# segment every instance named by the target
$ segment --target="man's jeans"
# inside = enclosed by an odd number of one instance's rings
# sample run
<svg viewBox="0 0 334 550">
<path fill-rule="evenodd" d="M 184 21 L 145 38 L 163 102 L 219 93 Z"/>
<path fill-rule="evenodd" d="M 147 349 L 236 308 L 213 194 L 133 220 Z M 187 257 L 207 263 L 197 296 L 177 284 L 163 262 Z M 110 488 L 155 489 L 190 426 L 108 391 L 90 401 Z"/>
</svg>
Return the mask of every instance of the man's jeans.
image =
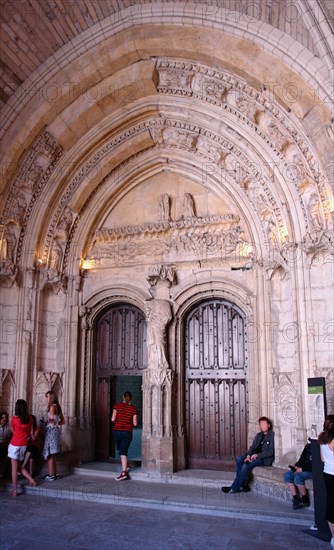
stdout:
<svg viewBox="0 0 334 550">
<path fill-rule="evenodd" d="M 259 466 L 263 466 L 263 459 L 258 459 L 251 461 L 253 462 L 243 463 L 247 455 L 245 454 L 240 456 L 236 457 L 237 470 L 237 474 L 235 479 L 231 487 L 231 490 L 236 492 L 240 491 L 241 487 L 246 483 L 248 476 L 249 471 L 253 469 L 254 467 Z"/>
</svg>

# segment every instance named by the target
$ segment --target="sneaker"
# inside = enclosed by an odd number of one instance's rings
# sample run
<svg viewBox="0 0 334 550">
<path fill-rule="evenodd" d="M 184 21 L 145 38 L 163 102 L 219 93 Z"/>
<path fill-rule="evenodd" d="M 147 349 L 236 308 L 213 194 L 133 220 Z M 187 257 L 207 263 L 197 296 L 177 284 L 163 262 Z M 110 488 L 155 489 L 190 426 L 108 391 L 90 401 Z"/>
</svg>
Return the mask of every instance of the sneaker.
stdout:
<svg viewBox="0 0 334 550">
<path fill-rule="evenodd" d="M 42 477 L 41 479 L 49 481 L 53 481 L 55 480 L 55 476 L 53 475 L 47 474 L 43 476 Z"/>
<path fill-rule="evenodd" d="M 223 487 L 221 488 L 222 492 L 227 493 L 229 493 L 231 489 L 231 487 Z"/>
<path fill-rule="evenodd" d="M 60 479 L 60 475 L 57 473 L 55 474 L 54 474 L 53 478 L 54 476 L 54 480 L 59 480 Z"/>
<path fill-rule="evenodd" d="M 118 480 L 116 481 L 124 480 L 128 479 L 128 475 L 126 471 L 122 471 L 120 475 L 114 479 Z"/>
</svg>

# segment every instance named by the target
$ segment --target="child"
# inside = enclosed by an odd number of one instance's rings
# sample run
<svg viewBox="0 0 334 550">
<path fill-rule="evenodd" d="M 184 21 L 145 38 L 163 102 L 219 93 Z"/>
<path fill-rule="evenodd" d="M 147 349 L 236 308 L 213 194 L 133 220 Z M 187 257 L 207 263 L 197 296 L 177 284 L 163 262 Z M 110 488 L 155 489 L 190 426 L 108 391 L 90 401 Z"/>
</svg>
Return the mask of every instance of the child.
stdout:
<svg viewBox="0 0 334 550">
<path fill-rule="evenodd" d="M 26 466 L 29 461 L 29 471 L 31 476 L 33 476 L 33 467 L 34 461 L 36 461 L 39 453 L 38 448 L 38 438 L 40 431 L 40 426 L 37 426 L 36 416 L 31 414 L 33 422 L 33 437 L 29 439 L 27 448 L 25 454 L 24 461 L 22 465 L 22 468 Z"/>
<path fill-rule="evenodd" d="M 8 457 L 11 458 L 12 472 L 12 478 L 13 488 L 11 495 L 17 497 L 18 463 L 23 460 L 28 442 L 29 434 L 33 437 L 33 425 L 32 418 L 28 413 L 27 405 L 26 401 L 22 399 L 17 399 L 15 407 L 15 416 L 12 417 L 11 424 L 11 431 L 13 435 L 10 443 L 8 447 Z M 23 465 L 21 471 L 22 475 L 28 479 L 30 486 L 36 487 L 37 483 L 33 479 Z"/>
<path fill-rule="evenodd" d="M 61 451 L 60 442 L 60 425 L 64 424 L 64 419 L 58 399 L 55 391 L 51 390 L 51 391 L 46 392 L 45 396 L 48 404 L 48 410 L 46 426 L 45 441 L 43 451 L 44 458 L 48 460 L 48 473 L 42 478 L 49 481 L 59 480 L 59 476 L 57 471 L 56 456 Z"/>
</svg>

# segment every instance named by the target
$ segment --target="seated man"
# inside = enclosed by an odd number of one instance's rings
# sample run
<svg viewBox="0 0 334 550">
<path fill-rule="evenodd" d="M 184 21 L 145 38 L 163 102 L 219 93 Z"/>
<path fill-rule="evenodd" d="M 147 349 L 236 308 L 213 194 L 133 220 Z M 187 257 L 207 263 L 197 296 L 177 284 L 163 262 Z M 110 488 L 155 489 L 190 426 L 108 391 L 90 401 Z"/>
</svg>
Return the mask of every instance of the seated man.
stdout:
<svg viewBox="0 0 334 550">
<path fill-rule="evenodd" d="M 247 485 L 248 472 L 257 466 L 270 466 L 274 460 L 274 433 L 272 430 L 272 423 L 267 417 L 263 416 L 259 418 L 260 432 L 255 437 L 252 444 L 246 454 L 236 457 L 237 469 L 237 474 L 235 479 L 230 487 L 222 487 L 222 491 L 226 493 L 236 493 L 242 491 L 249 491 L 249 487 Z"/>
<path fill-rule="evenodd" d="M 290 470 L 284 474 L 284 480 L 287 482 L 292 495 L 293 509 L 310 506 L 310 501 L 308 492 L 305 486 L 305 479 L 312 479 L 312 460 L 311 443 L 307 443 L 304 448 L 298 460 L 294 466 L 289 466 Z"/>
</svg>

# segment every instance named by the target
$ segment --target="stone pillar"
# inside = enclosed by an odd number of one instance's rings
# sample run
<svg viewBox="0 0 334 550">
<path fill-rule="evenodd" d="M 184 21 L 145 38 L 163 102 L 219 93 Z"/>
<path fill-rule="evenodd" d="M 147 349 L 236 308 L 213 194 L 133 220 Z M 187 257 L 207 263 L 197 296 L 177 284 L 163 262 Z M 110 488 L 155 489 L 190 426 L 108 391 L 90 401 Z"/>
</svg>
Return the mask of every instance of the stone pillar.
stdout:
<svg viewBox="0 0 334 550">
<path fill-rule="evenodd" d="M 153 299 L 146 301 L 148 360 L 148 366 L 143 376 L 143 423 L 142 446 L 142 465 L 144 470 L 159 473 L 172 473 L 174 468 L 173 453 L 172 408 L 172 389 L 174 373 L 170 367 L 168 358 L 167 335 L 168 325 L 172 318 L 172 311 L 169 299 L 169 290 L 174 274 L 161 266 L 159 273 L 149 279 L 151 283 Z"/>
</svg>

